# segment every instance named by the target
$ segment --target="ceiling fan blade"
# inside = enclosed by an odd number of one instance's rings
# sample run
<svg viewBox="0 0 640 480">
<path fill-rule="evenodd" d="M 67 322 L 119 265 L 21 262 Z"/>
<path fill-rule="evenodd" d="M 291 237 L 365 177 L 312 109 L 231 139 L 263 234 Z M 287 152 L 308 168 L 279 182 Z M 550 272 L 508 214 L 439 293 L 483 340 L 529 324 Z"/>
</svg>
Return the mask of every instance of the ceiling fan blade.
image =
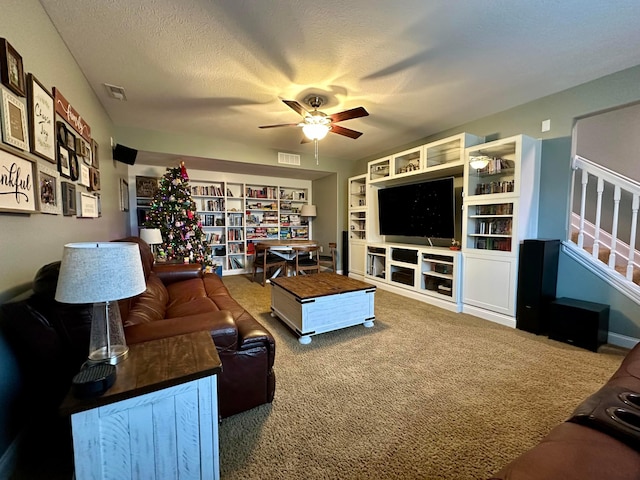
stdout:
<svg viewBox="0 0 640 480">
<path fill-rule="evenodd" d="M 301 104 L 296 101 L 288 100 L 282 100 L 284 103 L 303 117 L 307 116 L 307 111 Z"/>
<path fill-rule="evenodd" d="M 332 125 L 330 132 L 345 136 L 350 138 L 355 139 L 359 138 L 362 134 L 362 132 L 360 132 L 350 129 L 336 125 Z"/>
<path fill-rule="evenodd" d="M 297 123 L 290 123 L 288 124 L 282 124 L 266 125 L 260 126 L 258 127 L 262 129 L 267 128 L 286 127 L 297 127 L 300 125 Z"/>
<path fill-rule="evenodd" d="M 369 115 L 369 114 L 364 107 L 359 107 L 337 113 L 329 115 L 328 116 L 334 123 L 356 118 L 364 117 Z"/>
</svg>

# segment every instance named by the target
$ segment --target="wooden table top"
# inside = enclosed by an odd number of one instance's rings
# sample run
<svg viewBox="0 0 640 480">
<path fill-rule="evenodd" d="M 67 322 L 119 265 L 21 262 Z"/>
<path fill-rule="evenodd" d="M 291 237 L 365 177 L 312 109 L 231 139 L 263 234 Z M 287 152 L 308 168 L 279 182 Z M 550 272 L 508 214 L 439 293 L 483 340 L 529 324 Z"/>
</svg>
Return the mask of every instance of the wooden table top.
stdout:
<svg viewBox="0 0 640 480">
<path fill-rule="evenodd" d="M 362 290 L 375 290 L 376 286 L 346 276 L 333 273 L 324 272 L 316 274 L 272 278 L 271 283 L 285 290 L 301 300 Z"/>
<path fill-rule="evenodd" d="M 292 248 L 295 246 L 314 246 L 318 244 L 316 240 L 300 239 L 274 239 L 270 240 L 264 239 L 266 240 L 261 240 L 255 243 L 267 246 L 271 248 L 275 247 Z"/>
<path fill-rule="evenodd" d="M 60 408 L 60 414 L 67 415 L 109 404 L 219 373 L 222 371 L 222 364 L 209 332 L 203 331 L 131 345 L 128 357 L 116 366 L 117 376 L 115 383 L 106 393 L 99 397 L 78 399 L 69 391 Z"/>
</svg>

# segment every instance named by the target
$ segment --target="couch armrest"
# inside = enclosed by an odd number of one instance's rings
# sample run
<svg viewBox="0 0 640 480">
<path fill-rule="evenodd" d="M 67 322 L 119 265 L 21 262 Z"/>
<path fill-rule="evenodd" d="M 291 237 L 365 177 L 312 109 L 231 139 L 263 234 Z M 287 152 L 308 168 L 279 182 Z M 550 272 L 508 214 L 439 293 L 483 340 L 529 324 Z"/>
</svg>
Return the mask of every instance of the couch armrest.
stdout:
<svg viewBox="0 0 640 480">
<path fill-rule="evenodd" d="M 161 264 L 155 263 L 153 269 L 165 286 L 175 282 L 203 277 L 202 266 L 198 264 Z"/>
<path fill-rule="evenodd" d="M 238 334 L 234 320 L 230 311 L 218 311 L 159 320 L 151 322 L 128 326 L 124 328 L 127 344 L 133 344 L 200 331 L 210 331 L 217 349 L 233 349 L 237 344 Z"/>
</svg>

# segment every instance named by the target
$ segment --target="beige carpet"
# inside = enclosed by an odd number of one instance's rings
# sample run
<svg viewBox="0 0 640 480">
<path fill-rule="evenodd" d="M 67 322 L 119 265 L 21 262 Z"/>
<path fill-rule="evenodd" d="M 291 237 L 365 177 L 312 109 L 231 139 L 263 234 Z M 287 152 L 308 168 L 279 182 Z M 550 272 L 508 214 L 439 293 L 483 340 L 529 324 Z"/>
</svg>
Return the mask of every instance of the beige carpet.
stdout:
<svg viewBox="0 0 640 480">
<path fill-rule="evenodd" d="M 223 277 L 232 295 L 276 337 L 276 390 L 274 403 L 222 420 L 220 430 L 222 480 L 275 479 L 438 479 L 457 480 L 486 478 L 519 454 L 534 445 L 557 424 L 565 419 L 583 399 L 598 389 L 615 370 L 622 359 L 620 350 L 604 348 L 598 354 L 462 314 L 456 314 L 378 289 L 376 296 L 376 323 L 374 328 L 354 327 L 312 337 L 312 343 L 303 347 L 280 321 L 270 316 L 270 286 L 263 287 L 242 276 Z"/>
</svg>

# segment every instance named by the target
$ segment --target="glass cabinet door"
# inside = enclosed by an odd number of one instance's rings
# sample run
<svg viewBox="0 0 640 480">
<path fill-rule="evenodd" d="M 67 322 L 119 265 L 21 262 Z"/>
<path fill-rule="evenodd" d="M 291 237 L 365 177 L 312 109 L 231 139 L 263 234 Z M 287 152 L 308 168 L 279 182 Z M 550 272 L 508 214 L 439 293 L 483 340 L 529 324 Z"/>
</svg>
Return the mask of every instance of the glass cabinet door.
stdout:
<svg viewBox="0 0 640 480">
<path fill-rule="evenodd" d="M 495 142 L 487 144 L 477 149 L 473 147 L 467 150 L 465 170 L 467 170 L 465 192 L 466 199 L 471 199 L 475 197 L 498 196 L 510 196 L 519 195 L 520 187 L 519 183 L 520 155 L 520 147 L 517 139 L 505 143 Z"/>
</svg>

